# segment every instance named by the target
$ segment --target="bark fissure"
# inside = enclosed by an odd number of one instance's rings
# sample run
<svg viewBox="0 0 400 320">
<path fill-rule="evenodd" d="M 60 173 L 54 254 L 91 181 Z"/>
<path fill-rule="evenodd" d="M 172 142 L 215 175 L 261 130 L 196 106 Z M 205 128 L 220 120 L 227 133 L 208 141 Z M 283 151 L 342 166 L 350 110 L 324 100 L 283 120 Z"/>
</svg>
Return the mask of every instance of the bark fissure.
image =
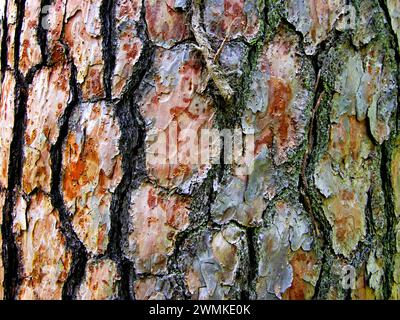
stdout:
<svg viewBox="0 0 400 320">
<path fill-rule="evenodd" d="M 25 1 L 19 1 L 17 4 L 17 19 L 14 43 L 15 43 L 14 62 L 15 69 L 13 74 L 16 80 L 15 93 L 15 106 L 14 127 L 12 139 L 10 147 L 12 151 L 10 155 L 8 171 L 8 185 L 3 213 L 3 222 L 2 226 L 3 246 L 2 250 L 4 267 L 4 294 L 6 298 L 11 300 L 15 299 L 20 279 L 19 277 L 20 263 L 18 257 L 18 252 L 13 231 L 13 216 L 15 199 L 21 183 L 22 165 L 22 150 L 25 127 L 27 92 L 27 85 L 24 78 L 18 69 L 20 37 L 19 37 L 22 26 L 25 7 Z"/>
<path fill-rule="evenodd" d="M 387 24 L 388 24 L 395 52 L 395 59 L 397 63 L 398 67 L 400 64 L 400 50 L 399 43 L 400 42 L 396 41 L 397 36 L 392 24 L 390 15 L 388 9 L 386 0 L 378 0 L 380 6 L 384 13 Z M 397 103 L 398 105 L 396 115 L 396 131 L 399 132 L 400 128 L 400 69 L 398 68 L 397 74 L 398 72 L 397 81 L 398 95 Z"/>
<path fill-rule="evenodd" d="M 7 47 L 8 27 L 8 21 L 7 16 L 5 13 L 2 22 L 2 28 L 1 49 L 1 58 L 0 56 L 1 64 L 1 83 L 3 83 L 4 78 L 7 65 L 8 45 Z M 4 13 L 5 11 L 6 13 L 8 0 L 4 0 Z"/>
<path fill-rule="evenodd" d="M 393 257 L 395 253 L 396 243 L 396 231 L 395 229 L 397 222 L 396 214 L 394 210 L 393 196 L 394 192 L 390 183 L 392 178 L 390 172 L 390 164 L 391 160 L 389 155 L 390 153 L 390 141 L 386 141 L 381 148 L 382 152 L 381 166 L 380 167 L 383 185 L 383 190 L 385 201 L 384 206 L 387 222 L 387 230 L 384 236 L 385 245 L 384 246 L 386 262 L 385 265 L 385 274 L 383 288 L 384 286 L 384 298 L 388 300 L 391 296 L 391 292 L 393 283 L 394 263 Z"/>
<path fill-rule="evenodd" d="M 394 28 L 393 27 L 386 0 L 379 0 L 379 4 L 384 13 L 386 21 L 388 25 L 395 53 L 395 60 L 397 64 L 397 106 L 395 122 L 396 133 L 391 135 L 393 138 L 387 141 L 385 141 L 381 148 L 382 155 L 381 162 L 380 171 L 382 179 L 384 197 L 385 201 L 384 206 L 387 222 L 387 230 L 384 238 L 385 244 L 384 248 L 386 261 L 385 267 L 384 288 L 384 298 L 389 299 L 392 293 L 394 269 L 394 258 L 396 243 L 396 226 L 398 222 L 394 208 L 394 202 L 393 197 L 395 190 L 393 190 L 391 183 L 393 177 L 390 171 L 391 157 L 391 150 L 394 146 L 393 139 L 399 134 L 400 118 L 400 70 L 398 66 L 400 65 L 400 53 L 399 42 L 396 40 L 397 36 Z"/>
<path fill-rule="evenodd" d="M 103 0 L 101 9 L 102 21 L 102 26 L 103 40 L 102 44 L 103 48 L 103 59 L 105 63 L 104 82 L 105 89 L 106 95 L 106 99 L 110 101 L 112 98 L 112 75 L 115 65 L 115 49 L 113 43 L 113 29 L 116 27 L 113 25 L 114 17 L 114 0 Z"/>
<path fill-rule="evenodd" d="M 154 48 L 148 45 L 147 28 L 145 24 L 141 23 L 139 26 L 139 34 L 145 42 L 145 46 L 141 57 L 138 63 L 139 67 L 134 71 L 129 81 L 127 92 L 115 106 L 116 116 L 119 121 L 122 133 L 120 148 L 123 158 L 123 167 L 124 173 L 122 179 L 113 196 L 111 211 L 111 219 L 110 242 L 107 250 L 110 254 L 118 263 L 121 275 L 120 299 L 133 299 L 134 295 L 132 291 L 132 286 L 136 276 L 133 264 L 124 254 L 122 248 L 127 244 L 126 234 L 128 233 L 129 219 L 130 195 L 132 191 L 138 189 L 145 177 L 144 151 L 145 145 L 145 130 L 144 121 L 138 109 L 136 98 L 140 86 L 150 65 L 150 62 L 153 55 Z M 144 20 L 144 11 L 141 10 L 142 21 Z"/>
<path fill-rule="evenodd" d="M 72 264 L 67 278 L 64 284 L 62 295 L 63 299 L 70 300 L 74 298 L 76 291 L 82 280 L 87 260 L 87 252 L 83 244 L 79 239 L 74 230 L 71 221 L 71 216 L 65 205 L 61 191 L 62 185 L 62 161 L 63 145 L 67 137 L 69 128 L 69 122 L 73 112 L 79 107 L 79 91 L 76 80 L 76 67 L 70 62 L 72 71 L 70 80 L 71 94 L 72 98 L 66 109 L 61 123 L 59 135 L 56 143 L 52 146 L 50 151 L 51 155 L 52 170 L 51 193 L 51 198 L 53 206 L 58 210 L 62 227 L 62 232 L 66 238 L 67 246 L 72 252 Z"/>
</svg>

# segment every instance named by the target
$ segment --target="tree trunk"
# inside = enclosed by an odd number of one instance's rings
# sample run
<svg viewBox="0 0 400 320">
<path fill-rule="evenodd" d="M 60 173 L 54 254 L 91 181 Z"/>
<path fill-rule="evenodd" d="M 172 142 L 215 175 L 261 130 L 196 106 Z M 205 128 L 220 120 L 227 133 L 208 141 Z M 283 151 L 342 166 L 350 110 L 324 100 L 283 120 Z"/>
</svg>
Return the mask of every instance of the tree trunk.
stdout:
<svg viewBox="0 0 400 320">
<path fill-rule="evenodd" d="M 1 5 L 0 199 L 2 255 L 0 261 L 0 298 L 8 299 L 400 299 L 400 144 L 399 125 L 400 2 L 396 0 L 260 0 L 191 1 L 187 0 L 3 0 Z"/>
</svg>

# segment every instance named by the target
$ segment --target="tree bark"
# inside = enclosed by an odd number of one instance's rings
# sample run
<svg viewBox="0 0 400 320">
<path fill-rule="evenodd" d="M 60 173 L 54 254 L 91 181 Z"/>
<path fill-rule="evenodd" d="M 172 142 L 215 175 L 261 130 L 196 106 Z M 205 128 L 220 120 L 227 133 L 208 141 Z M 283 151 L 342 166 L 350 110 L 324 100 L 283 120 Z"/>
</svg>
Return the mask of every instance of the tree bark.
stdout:
<svg viewBox="0 0 400 320">
<path fill-rule="evenodd" d="M 11 299 L 400 299 L 400 145 L 399 124 L 400 2 L 396 0 L 285 0 L 191 0 L 6 0 L 0 1 L 1 35 L 0 167 L 1 246 L 0 271 L 0 298 Z"/>
</svg>

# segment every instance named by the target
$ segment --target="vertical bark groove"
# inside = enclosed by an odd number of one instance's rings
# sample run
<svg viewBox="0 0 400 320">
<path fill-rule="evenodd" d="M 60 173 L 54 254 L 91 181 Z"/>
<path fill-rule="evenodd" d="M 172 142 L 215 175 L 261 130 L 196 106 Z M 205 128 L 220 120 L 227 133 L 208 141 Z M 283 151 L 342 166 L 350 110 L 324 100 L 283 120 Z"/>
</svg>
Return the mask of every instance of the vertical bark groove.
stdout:
<svg viewBox="0 0 400 320">
<path fill-rule="evenodd" d="M 17 5 L 17 21 L 15 35 L 15 44 L 14 63 L 15 67 L 14 74 L 16 81 L 16 85 L 15 90 L 16 94 L 15 103 L 15 120 L 13 136 L 10 148 L 11 150 L 8 173 L 8 189 L 6 195 L 5 205 L 3 209 L 3 223 L 2 227 L 3 243 L 2 251 L 4 264 L 4 294 L 7 299 L 14 299 L 19 281 L 19 277 L 18 273 L 20 266 L 18 258 L 18 250 L 16 246 L 12 228 L 12 218 L 14 207 L 15 195 L 20 186 L 21 181 L 22 163 L 22 153 L 23 137 L 25 125 L 25 119 L 26 113 L 25 109 L 27 97 L 26 91 L 27 87 L 25 80 L 18 70 L 19 52 L 19 48 L 20 40 L 19 36 L 22 25 L 25 5 L 25 1 L 20 1 Z"/>
</svg>

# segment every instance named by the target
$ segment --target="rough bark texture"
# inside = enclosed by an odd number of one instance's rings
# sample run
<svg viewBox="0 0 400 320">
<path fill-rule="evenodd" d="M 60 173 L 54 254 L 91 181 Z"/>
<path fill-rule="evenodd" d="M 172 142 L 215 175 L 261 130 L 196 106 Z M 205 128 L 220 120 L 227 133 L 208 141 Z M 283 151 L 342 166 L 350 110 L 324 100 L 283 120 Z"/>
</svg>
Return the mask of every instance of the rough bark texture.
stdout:
<svg viewBox="0 0 400 320">
<path fill-rule="evenodd" d="M 391 0 L 33 0 L 4 0 L 0 2 L 1 72 L 0 125 L 0 245 L 0 299 L 400 299 L 400 136 L 399 127 L 400 77 L 400 0 Z M 255 137 L 253 171 L 248 175 L 242 173 L 240 163 L 224 161 L 226 142 L 213 148 L 216 162 L 196 162 L 202 155 L 198 134 L 204 129 L 236 129 L 242 138 Z M 351 266 L 355 272 L 354 287 L 343 286 L 343 269 Z M 164 163 L 153 161 L 154 155 L 165 156 Z M 172 135 L 177 134 L 177 144 L 171 144 Z M 169 148 L 159 151 L 160 144 Z"/>
</svg>

